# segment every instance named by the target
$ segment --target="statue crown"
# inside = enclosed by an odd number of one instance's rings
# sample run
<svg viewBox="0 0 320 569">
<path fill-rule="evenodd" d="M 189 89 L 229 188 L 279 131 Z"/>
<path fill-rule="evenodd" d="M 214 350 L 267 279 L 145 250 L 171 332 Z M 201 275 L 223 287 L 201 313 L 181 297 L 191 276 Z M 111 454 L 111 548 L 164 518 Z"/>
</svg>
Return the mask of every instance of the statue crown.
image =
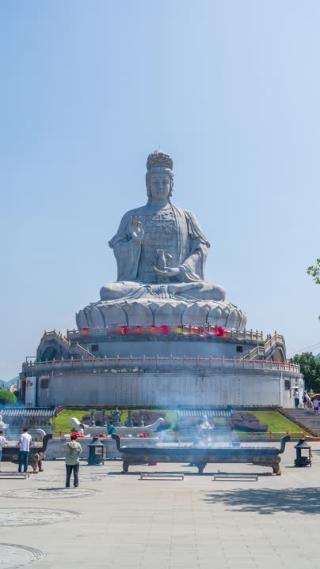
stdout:
<svg viewBox="0 0 320 569">
<path fill-rule="evenodd" d="M 163 152 L 160 150 L 156 150 L 148 156 L 147 163 L 147 170 L 150 171 L 151 169 L 155 167 L 159 167 L 168 168 L 168 169 L 173 170 L 173 161 L 171 157 L 167 154 Z"/>
</svg>

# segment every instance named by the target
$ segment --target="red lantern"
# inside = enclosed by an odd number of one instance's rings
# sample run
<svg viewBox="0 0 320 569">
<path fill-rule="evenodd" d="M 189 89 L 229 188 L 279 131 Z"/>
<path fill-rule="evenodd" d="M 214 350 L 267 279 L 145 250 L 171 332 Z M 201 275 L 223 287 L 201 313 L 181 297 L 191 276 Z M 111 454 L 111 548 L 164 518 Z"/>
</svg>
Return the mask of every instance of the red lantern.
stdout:
<svg viewBox="0 0 320 569">
<path fill-rule="evenodd" d="M 129 327 L 125 325 L 126 326 L 118 326 L 116 330 L 119 335 L 127 335 L 129 331 Z"/>
<path fill-rule="evenodd" d="M 218 326 L 216 326 L 215 329 L 215 335 L 220 337 L 223 336 L 224 331 L 222 327 Z"/>
<path fill-rule="evenodd" d="M 89 336 L 90 334 L 90 328 L 88 327 L 84 327 L 80 329 L 80 335 L 83 336 Z"/>
<path fill-rule="evenodd" d="M 167 325 L 162 325 L 159 327 L 159 331 L 161 335 L 168 335 L 170 332 L 170 327 Z"/>
</svg>

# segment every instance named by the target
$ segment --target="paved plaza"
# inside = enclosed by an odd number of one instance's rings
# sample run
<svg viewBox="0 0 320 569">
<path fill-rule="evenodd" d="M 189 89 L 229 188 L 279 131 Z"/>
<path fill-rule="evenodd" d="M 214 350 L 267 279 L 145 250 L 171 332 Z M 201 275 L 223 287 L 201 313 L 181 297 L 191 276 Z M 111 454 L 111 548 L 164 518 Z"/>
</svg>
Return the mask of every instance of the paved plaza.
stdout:
<svg viewBox="0 0 320 569">
<path fill-rule="evenodd" d="M 271 476 L 269 468 L 241 465 L 208 465 L 204 475 L 198 475 L 191 466 L 161 464 L 151 467 L 133 467 L 128 475 L 121 475 L 121 461 L 108 462 L 103 466 L 89 467 L 84 463 L 80 468 L 80 488 L 64 490 L 64 461 L 46 462 L 44 473 L 32 475 L 26 480 L 0 480 L 0 569 L 10 569 L 32 565 L 36 569 L 53 569 L 89 567 L 93 569 L 210 569 L 214 568 L 237 569 L 293 569 L 319 569 L 320 489 L 320 443 L 312 443 L 314 461 L 312 468 L 297 469 L 293 467 L 294 453 L 292 442 L 282 456 L 283 476 Z M 153 472 L 160 471 L 185 472 L 184 480 L 140 480 L 140 470 Z M 259 473 L 258 480 L 213 480 L 213 474 L 218 472 Z M 2 470 L 16 470 L 15 465 L 3 464 Z"/>
</svg>

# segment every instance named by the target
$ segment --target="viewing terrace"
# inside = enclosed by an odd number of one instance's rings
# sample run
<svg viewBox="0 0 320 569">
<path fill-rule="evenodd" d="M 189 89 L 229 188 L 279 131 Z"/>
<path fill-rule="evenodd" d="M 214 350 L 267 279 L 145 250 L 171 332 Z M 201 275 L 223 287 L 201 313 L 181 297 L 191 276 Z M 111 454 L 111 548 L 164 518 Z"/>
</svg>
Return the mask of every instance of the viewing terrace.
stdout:
<svg viewBox="0 0 320 569">
<path fill-rule="evenodd" d="M 74 370 L 78 369 L 87 371 L 92 370 L 92 372 L 121 373 L 132 372 L 137 373 L 149 370 L 155 371 L 159 370 L 164 371 L 169 371 L 180 368 L 187 369 L 232 369 L 240 371 L 260 370 L 266 372 L 272 372 L 276 371 L 296 376 L 300 376 L 300 366 L 287 362 L 280 362 L 269 360 L 254 360 L 239 358 L 211 357 L 192 357 L 184 356 L 180 357 L 176 356 L 166 357 L 156 356 L 130 357 L 115 357 L 68 359 L 54 360 L 46 362 L 26 361 L 23 365 L 23 372 L 29 375 L 40 373 Z"/>
<path fill-rule="evenodd" d="M 105 337 L 116 336 L 134 336 L 138 335 L 161 336 L 167 336 L 184 337 L 188 336 L 205 337 L 219 337 L 237 342 L 245 342 L 258 344 L 263 344 L 271 338 L 277 339 L 278 342 L 284 343 L 284 337 L 276 332 L 273 335 L 269 334 L 264 337 L 263 332 L 256 330 L 240 330 L 230 329 L 219 326 L 171 326 L 164 325 L 160 326 L 109 326 L 105 328 L 82 328 L 79 330 L 74 329 L 67 331 L 65 336 L 54 331 L 44 333 L 48 335 L 58 334 L 62 338 L 74 342 L 81 342 L 88 337 L 96 337 L 101 339 Z"/>
</svg>

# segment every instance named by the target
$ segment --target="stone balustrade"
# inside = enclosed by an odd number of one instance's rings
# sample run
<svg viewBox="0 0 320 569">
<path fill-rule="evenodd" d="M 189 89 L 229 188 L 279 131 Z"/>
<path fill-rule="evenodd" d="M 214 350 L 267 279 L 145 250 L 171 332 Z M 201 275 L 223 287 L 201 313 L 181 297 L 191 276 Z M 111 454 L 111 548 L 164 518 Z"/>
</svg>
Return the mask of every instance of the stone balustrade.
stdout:
<svg viewBox="0 0 320 569">
<path fill-rule="evenodd" d="M 240 330 L 230 329 L 229 331 L 228 338 L 237 342 L 245 341 L 254 343 L 267 342 L 272 338 L 277 338 L 279 341 L 284 342 L 283 336 L 275 332 L 272 336 L 268 334 L 265 338 L 262 331 L 254 330 Z M 82 341 L 85 336 L 104 337 L 115 333 L 118 327 L 114 326 L 110 326 L 105 328 L 88 328 L 77 330 L 75 329 L 67 331 L 67 338 L 71 341 Z M 203 330 L 209 329 L 209 326 L 202 326 Z M 175 327 L 171 326 L 170 328 L 174 329 Z M 176 328 L 179 328 L 178 324 Z M 147 326 L 146 328 L 146 334 L 147 332 Z"/>
<path fill-rule="evenodd" d="M 62 360 L 54 360 L 50 362 L 25 362 L 23 365 L 23 372 L 28 374 L 33 373 L 38 373 L 59 370 L 92 369 L 93 373 L 100 371 L 113 373 L 124 372 L 137 373 L 146 369 L 161 370 L 169 370 L 181 368 L 200 368 L 204 369 L 221 368 L 231 368 L 239 370 L 255 370 L 283 372 L 299 376 L 300 374 L 300 369 L 299 365 L 286 362 L 277 362 L 269 360 L 248 360 L 241 358 L 207 357 L 203 356 L 193 357 L 184 356 L 180 357 L 174 356 L 169 357 L 153 356 L 132 357 L 114 357 Z"/>
</svg>

